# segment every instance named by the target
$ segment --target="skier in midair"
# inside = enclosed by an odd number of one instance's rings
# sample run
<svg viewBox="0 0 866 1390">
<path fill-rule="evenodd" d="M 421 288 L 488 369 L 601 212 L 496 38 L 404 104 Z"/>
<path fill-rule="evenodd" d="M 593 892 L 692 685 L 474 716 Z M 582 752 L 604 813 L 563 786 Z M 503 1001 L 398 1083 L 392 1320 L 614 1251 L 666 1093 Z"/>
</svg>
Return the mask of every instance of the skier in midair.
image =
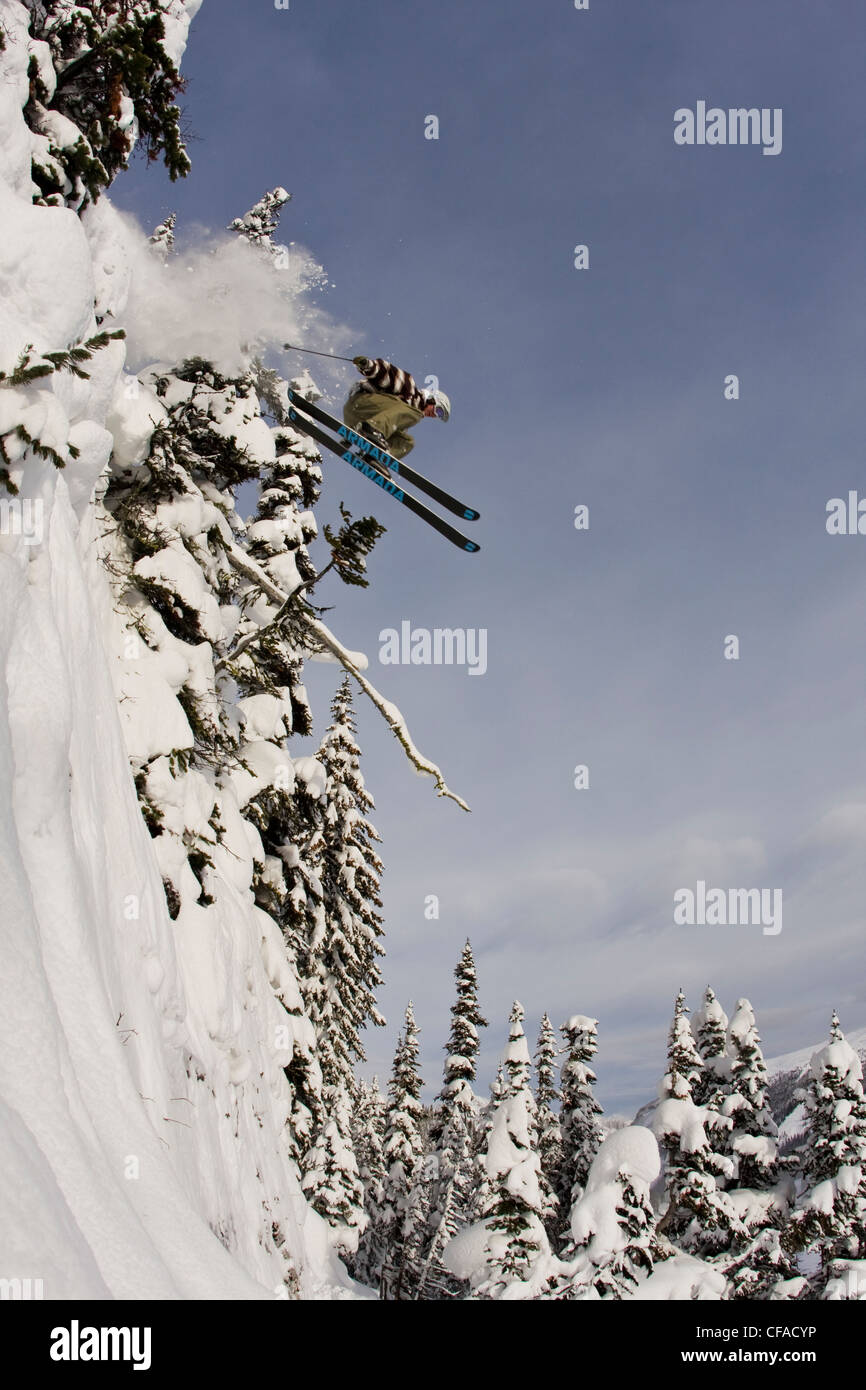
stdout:
<svg viewBox="0 0 866 1390">
<path fill-rule="evenodd" d="M 422 418 L 437 418 L 446 421 L 450 418 L 450 399 L 441 391 L 425 392 L 419 388 L 411 375 L 386 360 L 357 356 L 352 360 L 363 378 L 352 387 L 343 409 L 343 418 L 346 425 L 398 459 L 404 459 L 416 444 L 407 431 Z"/>
</svg>

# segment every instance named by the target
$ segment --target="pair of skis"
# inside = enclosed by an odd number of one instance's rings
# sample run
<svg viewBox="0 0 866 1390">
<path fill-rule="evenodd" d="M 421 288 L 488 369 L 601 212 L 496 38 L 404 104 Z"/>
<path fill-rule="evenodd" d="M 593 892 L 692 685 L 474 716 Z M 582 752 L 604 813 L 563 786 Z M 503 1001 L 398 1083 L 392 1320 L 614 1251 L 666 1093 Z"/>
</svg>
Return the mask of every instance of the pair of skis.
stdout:
<svg viewBox="0 0 866 1390">
<path fill-rule="evenodd" d="M 476 520 L 480 514 L 401 461 L 395 458 L 290 388 L 288 392 L 290 421 L 299 429 L 343 459 L 459 548 L 469 553 L 476 553 L 481 547 L 402 487 L 402 480 L 410 483 L 447 510 L 465 520 Z M 337 439 L 317 426 L 316 421 L 336 434 Z M 383 470 L 398 477 L 388 477 Z"/>
</svg>

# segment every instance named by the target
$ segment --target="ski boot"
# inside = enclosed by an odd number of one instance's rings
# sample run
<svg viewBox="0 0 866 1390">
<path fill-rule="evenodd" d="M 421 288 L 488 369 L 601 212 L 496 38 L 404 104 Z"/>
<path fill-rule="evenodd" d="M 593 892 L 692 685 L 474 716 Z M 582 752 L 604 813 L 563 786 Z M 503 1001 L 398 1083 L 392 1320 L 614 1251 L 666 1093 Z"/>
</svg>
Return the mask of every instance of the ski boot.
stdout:
<svg viewBox="0 0 866 1390">
<path fill-rule="evenodd" d="M 383 452 L 388 453 L 388 442 L 384 435 L 369 422 L 363 422 L 357 432 Z M 384 463 L 376 460 L 375 465 L 386 479 L 391 480 L 391 472 Z"/>
</svg>

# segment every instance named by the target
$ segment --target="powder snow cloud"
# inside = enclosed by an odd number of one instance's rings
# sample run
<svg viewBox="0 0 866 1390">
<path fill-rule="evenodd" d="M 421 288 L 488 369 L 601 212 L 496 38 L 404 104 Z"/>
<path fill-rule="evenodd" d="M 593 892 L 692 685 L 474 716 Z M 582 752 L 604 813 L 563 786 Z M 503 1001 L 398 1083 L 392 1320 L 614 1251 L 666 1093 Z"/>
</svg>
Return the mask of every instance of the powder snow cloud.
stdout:
<svg viewBox="0 0 866 1390">
<path fill-rule="evenodd" d="M 102 273 L 100 291 L 103 305 L 127 330 L 128 365 L 134 372 L 154 362 L 176 364 L 193 355 L 206 357 L 225 375 L 238 372 L 250 358 L 280 349 L 285 341 L 298 341 L 326 352 L 344 353 L 352 335 L 316 301 L 329 285 L 326 271 L 306 248 L 293 242 L 281 248 L 278 257 L 271 258 L 232 233 L 200 227 L 180 228 L 175 250 L 166 260 L 157 255 L 137 220 L 104 203 L 89 211 L 86 220 L 95 256 Z M 316 379 L 322 388 L 334 388 L 346 369 L 315 358 Z"/>
</svg>

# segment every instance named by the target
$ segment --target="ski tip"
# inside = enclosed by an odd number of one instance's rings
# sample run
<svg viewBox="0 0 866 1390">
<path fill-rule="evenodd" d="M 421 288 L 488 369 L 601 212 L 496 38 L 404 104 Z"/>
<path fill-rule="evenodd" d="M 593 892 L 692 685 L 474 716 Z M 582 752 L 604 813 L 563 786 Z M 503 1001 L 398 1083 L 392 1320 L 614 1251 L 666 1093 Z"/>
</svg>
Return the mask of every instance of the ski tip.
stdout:
<svg viewBox="0 0 866 1390">
<path fill-rule="evenodd" d="M 466 541 L 464 544 L 464 550 L 469 553 L 477 553 L 480 549 L 480 545 L 472 541 Z"/>
<path fill-rule="evenodd" d="M 480 518 L 480 512 L 470 508 L 465 508 L 463 514 L 464 519 L 473 521 Z"/>
</svg>

